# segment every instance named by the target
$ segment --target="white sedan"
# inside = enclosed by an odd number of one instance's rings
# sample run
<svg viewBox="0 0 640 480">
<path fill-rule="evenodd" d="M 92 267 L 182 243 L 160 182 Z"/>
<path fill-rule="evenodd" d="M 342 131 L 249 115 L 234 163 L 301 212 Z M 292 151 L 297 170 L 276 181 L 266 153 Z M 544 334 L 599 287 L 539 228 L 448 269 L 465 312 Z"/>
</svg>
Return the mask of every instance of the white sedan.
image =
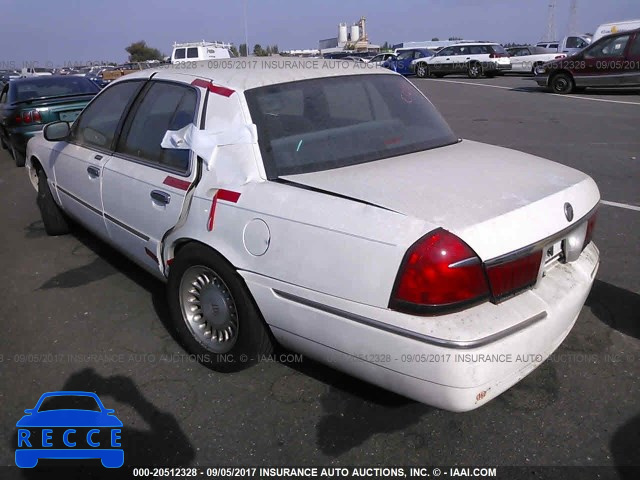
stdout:
<svg viewBox="0 0 640 480">
<path fill-rule="evenodd" d="M 535 73 L 535 68 L 547 62 L 566 57 L 566 54 L 559 53 L 545 48 L 534 46 L 524 46 L 522 47 L 512 47 L 506 49 L 510 56 L 512 68 L 511 72 L 524 73 Z"/>
<path fill-rule="evenodd" d="M 190 70 L 156 69 L 130 74 L 105 88 L 72 123 L 54 122 L 28 144 L 27 167 L 48 234 L 65 234 L 71 217 L 166 283 L 172 325 L 186 350 L 217 371 L 236 370 L 261 360 L 276 342 L 360 378 L 416 400 L 451 411 L 467 411 L 483 405 L 530 373 L 559 346 L 577 320 L 599 266 L 599 251 L 591 240 L 600 193 L 592 178 L 577 170 L 520 152 L 458 138 L 426 97 L 402 76 L 383 69 L 366 69 L 344 62 L 323 61 L 314 69 L 243 68 L 232 59 L 211 70 L 206 62 Z"/>
</svg>

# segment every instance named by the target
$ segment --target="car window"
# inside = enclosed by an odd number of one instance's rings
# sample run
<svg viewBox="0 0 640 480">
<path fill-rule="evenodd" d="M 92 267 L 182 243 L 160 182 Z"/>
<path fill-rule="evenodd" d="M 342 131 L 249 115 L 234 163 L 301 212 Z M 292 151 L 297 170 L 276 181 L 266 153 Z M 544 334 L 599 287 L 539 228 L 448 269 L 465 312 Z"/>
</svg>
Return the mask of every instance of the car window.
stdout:
<svg viewBox="0 0 640 480">
<path fill-rule="evenodd" d="M 588 49 L 585 53 L 585 57 L 588 58 L 616 57 L 623 56 L 625 48 L 631 35 L 623 35 L 604 40 L 597 44 L 592 48 Z"/>
<path fill-rule="evenodd" d="M 3 89 L 1 94 L 0 95 L 0 103 L 6 103 L 7 98 L 8 86 L 5 86 Z"/>
<path fill-rule="evenodd" d="M 154 82 L 147 89 L 143 97 L 132 116 L 128 118 L 121 138 L 116 149 L 117 152 L 132 156 L 147 162 L 184 173 L 189 170 L 190 151 L 178 149 L 162 149 L 161 144 L 162 140 L 168 130 L 178 130 L 194 122 L 197 104 L 197 94 L 193 88 L 177 84 L 162 82 Z"/>
<path fill-rule="evenodd" d="M 470 47 L 469 48 L 469 53 L 472 54 L 476 55 L 477 54 L 482 54 L 482 48 L 479 46 L 472 46 Z"/>
<path fill-rule="evenodd" d="M 413 51 L 405 51 L 401 53 L 400 53 L 397 58 L 399 60 L 404 60 L 413 58 Z"/>
<path fill-rule="evenodd" d="M 630 50 L 630 57 L 635 58 L 640 58 L 640 34 L 636 34 L 636 36 Z"/>
<path fill-rule="evenodd" d="M 95 411 L 101 412 L 101 410 L 97 402 L 93 397 L 84 395 L 61 395 L 57 396 L 52 396 L 44 398 L 38 410 L 38 412 L 73 409 Z"/>
<path fill-rule="evenodd" d="M 583 48 L 587 46 L 588 44 L 585 40 L 579 37 L 571 36 L 567 38 L 566 44 L 566 48 Z"/>
<path fill-rule="evenodd" d="M 278 176 L 332 169 L 387 158 L 455 143 L 457 138 L 430 102 L 406 80 L 400 76 L 371 74 L 322 78 L 272 85 L 249 90 L 245 93 L 253 121 L 257 125 L 259 142 L 268 177 L 272 179 Z M 264 106 L 272 103 L 271 98 L 278 98 L 279 103 L 290 97 L 302 103 L 302 115 L 281 115 L 278 110 L 265 110 Z"/>
<path fill-rule="evenodd" d="M 192 47 L 187 49 L 187 58 L 198 58 L 198 48 L 196 47 Z"/>
<path fill-rule="evenodd" d="M 179 48 L 175 50 L 175 53 L 174 58 L 177 59 L 184 59 L 185 57 L 185 49 L 183 48 Z"/>
<path fill-rule="evenodd" d="M 452 46 L 444 49 L 439 52 L 438 56 L 448 56 L 452 54 L 453 50 Z"/>
<path fill-rule="evenodd" d="M 74 123 L 71 137 L 71 141 L 89 147 L 95 147 L 103 149 L 111 149 L 118 125 L 123 114 L 133 100 L 143 81 L 125 81 L 114 85 L 107 88 L 90 103 Z"/>
<path fill-rule="evenodd" d="M 20 102 L 38 98 L 69 96 L 73 95 L 94 94 L 100 91 L 95 84 L 82 77 L 74 76 L 44 76 L 30 78 L 16 83 L 14 87 L 14 101 Z"/>
</svg>

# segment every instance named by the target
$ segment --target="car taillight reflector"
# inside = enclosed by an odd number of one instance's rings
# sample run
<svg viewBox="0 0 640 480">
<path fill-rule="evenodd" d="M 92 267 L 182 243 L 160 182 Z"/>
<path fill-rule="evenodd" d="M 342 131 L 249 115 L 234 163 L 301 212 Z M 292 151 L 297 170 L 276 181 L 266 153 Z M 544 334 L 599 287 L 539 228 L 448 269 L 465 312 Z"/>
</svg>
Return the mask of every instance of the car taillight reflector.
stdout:
<svg viewBox="0 0 640 480">
<path fill-rule="evenodd" d="M 530 254 L 492 265 L 490 264 L 486 266 L 486 270 L 492 294 L 494 300 L 499 300 L 515 293 L 536 283 L 542 259 L 542 250 L 538 250 Z"/>
<path fill-rule="evenodd" d="M 22 122 L 22 116 L 19 114 L 15 116 L 14 120 L 16 124 L 21 124 Z"/>
<path fill-rule="evenodd" d="M 26 111 L 22 113 L 21 121 L 26 124 L 34 123 L 38 123 L 42 121 L 41 115 L 39 111 L 35 110 L 29 110 L 31 111 Z"/>
<path fill-rule="evenodd" d="M 442 229 L 438 229 L 423 237 L 410 248 L 406 253 L 399 271 L 389 306 L 390 308 L 411 313 L 432 313 L 459 308 L 488 297 L 489 291 L 487 281 L 480 258 L 468 245 L 455 235 Z"/>
<path fill-rule="evenodd" d="M 592 241 L 597 218 L 597 211 L 595 211 L 588 220 L 586 232 L 582 250 Z"/>
</svg>

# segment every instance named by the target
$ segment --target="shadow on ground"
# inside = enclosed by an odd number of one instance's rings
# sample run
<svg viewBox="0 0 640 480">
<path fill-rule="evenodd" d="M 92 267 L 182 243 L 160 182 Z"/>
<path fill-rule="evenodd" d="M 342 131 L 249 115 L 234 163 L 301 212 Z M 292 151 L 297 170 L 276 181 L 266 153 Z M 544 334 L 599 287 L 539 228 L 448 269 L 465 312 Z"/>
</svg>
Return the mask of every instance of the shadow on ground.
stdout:
<svg viewBox="0 0 640 480">
<path fill-rule="evenodd" d="M 604 323 L 614 329 L 626 335 L 640 339 L 640 295 L 630 291 L 596 279 L 586 303 L 596 317 Z"/>
<path fill-rule="evenodd" d="M 122 469 L 107 469 L 101 466 L 99 460 L 76 460 L 72 461 L 54 460 L 40 460 L 34 469 L 21 469 L 22 478 L 106 478 L 118 478 L 118 474 L 125 473 L 129 475 L 132 471 L 126 466 L 167 466 L 189 466 L 195 457 L 195 450 L 175 418 L 171 415 L 158 409 L 144 397 L 136 385 L 130 378 L 123 376 L 102 377 L 92 369 L 85 369 L 72 375 L 59 390 L 68 391 L 93 391 L 99 396 L 106 408 L 110 408 L 113 400 L 129 406 L 142 418 L 148 427 L 145 431 L 128 427 L 125 420 L 122 430 L 121 439 L 125 465 Z M 17 430 L 13 436 L 13 450 L 17 445 Z M 73 475 L 69 474 L 72 467 Z"/>
<path fill-rule="evenodd" d="M 615 432 L 612 438 L 610 446 L 614 459 L 615 464 L 622 479 L 626 480 L 637 479 L 640 472 L 640 415 L 637 415 Z"/>
</svg>

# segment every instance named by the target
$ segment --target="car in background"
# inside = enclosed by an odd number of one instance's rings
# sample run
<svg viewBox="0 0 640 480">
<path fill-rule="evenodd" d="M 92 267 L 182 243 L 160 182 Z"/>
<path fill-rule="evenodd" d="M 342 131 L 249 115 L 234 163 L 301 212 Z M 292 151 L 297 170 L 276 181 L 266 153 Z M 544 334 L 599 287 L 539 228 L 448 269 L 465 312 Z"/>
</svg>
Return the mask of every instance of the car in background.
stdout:
<svg viewBox="0 0 640 480">
<path fill-rule="evenodd" d="M 129 62 L 113 68 L 109 69 L 105 69 L 102 73 L 102 77 L 106 82 L 110 82 L 123 76 L 146 69 L 151 68 L 150 64 L 146 62 Z"/>
<path fill-rule="evenodd" d="M 462 43 L 446 47 L 432 57 L 416 60 L 411 67 L 418 77 L 423 78 L 433 75 L 440 78 L 450 74 L 467 74 L 469 78 L 478 78 L 482 76 L 491 77 L 511 70 L 511 61 L 507 52 L 502 45 L 496 43 L 482 42 Z"/>
<path fill-rule="evenodd" d="M 592 38 L 593 43 L 594 42 L 607 35 L 618 33 L 625 31 L 634 30 L 640 27 L 640 19 L 633 19 L 629 20 L 624 20 L 617 22 L 609 22 L 598 26 Z"/>
<path fill-rule="evenodd" d="M 345 56 L 347 57 L 343 57 L 342 60 L 346 60 L 353 61 L 357 63 L 368 63 L 368 59 L 364 58 L 366 57 L 354 56 Z"/>
<path fill-rule="evenodd" d="M 599 265 L 599 252 L 592 240 L 599 191 L 593 179 L 575 169 L 514 150 L 459 139 L 426 96 L 406 78 L 384 69 L 366 69 L 348 61 L 339 70 L 330 62 L 313 69 L 276 70 L 260 64 L 250 68 L 235 60 L 215 69 L 203 61 L 178 75 L 165 69 L 137 72 L 108 85 L 73 123 L 54 122 L 28 144 L 28 177 L 37 193 L 45 231 L 53 236 L 68 232 L 67 216 L 77 220 L 166 284 L 170 327 L 189 353 L 214 370 L 224 372 L 246 368 L 273 351 L 274 342 L 389 390 L 437 407 L 455 411 L 474 410 L 499 395 L 542 364 L 570 332 L 588 296 Z M 470 354 L 466 360 L 454 361 L 454 355 Z M 221 131 L 229 141 L 217 142 Z M 486 361 L 497 356 L 510 361 Z M 444 358 L 424 365 L 427 358 Z"/>
<path fill-rule="evenodd" d="M 543 42 L 545 41 L 541 42 L 537 42 L 536 46 L 550 50 L 552 50 L 557 51 L 560 43 L 559 41 Z"/>
<path fill-rule="evenodd" d="M 531 46 L 519 46 L 515 47 L 505 48 L 509 54 L 512 68 L 510 72 L 519 73 L 535 73 L 535 68 L 549 61 L 557 59 L 564 58 L 567 54 L 560 54 L 541 47 Z"/>
<path fill-rule="evenodd" d="M 381 66 L 385 63 L 384 62 L 394 57 L 395 55 L 394 53 L 388 52 L 386 53 L 380 53 L 371 58 L 368 62 L 370 65 Z"/>
<path fill-rule="evenodd" d="M 23 67 L 21 73 L 21 77 L 45 76 L 48 76 L 53 74 L 51 69 L 40 67 Z"/>
<path fill-rule="evenodd" d="M 433 56 L 434 54 L 431 50 L 424 48 L 414 48 L 410 49 L 398 49 L 396 55 L 389 58 L 383 63 L 383 67 L 387 68 L 403 75 L 411 75 L 415 74 L 411 67 L 412 63 L 419 59 L 425 59 Z"/>
<path fill-rule="evenodd" d="M 14 70 L 0 70 L 0 84 L 8 83 L 10 81 L 15 79 L 20 78 L 20 74 L 18 71 Z"/>
<path fill-rule="evenodd" d="M 74 76 L 39 76 L 35 77 L 16 79 L 5 85 L 0 93 L 0 141 L 2 148 L 8 149 L 14 159 L 16 166 L 24 166 L 27 142 L 49 122 L 58 121 L 66 121 L 73 122 L 82 110 L 100 89 L 96 84 L 86 78 Z"/>
<path fill-rule="evenodd" d="M 558 60 L 554 60 L 536 68 L 534 80 L 541 86 L 547 87 L 551 92 L 559 94 L 567 94 L 581 91 L 589 87 L 640 87 L 640 29 L 625 31 L 603 37 L 578 53 Z"/>
</svg>

